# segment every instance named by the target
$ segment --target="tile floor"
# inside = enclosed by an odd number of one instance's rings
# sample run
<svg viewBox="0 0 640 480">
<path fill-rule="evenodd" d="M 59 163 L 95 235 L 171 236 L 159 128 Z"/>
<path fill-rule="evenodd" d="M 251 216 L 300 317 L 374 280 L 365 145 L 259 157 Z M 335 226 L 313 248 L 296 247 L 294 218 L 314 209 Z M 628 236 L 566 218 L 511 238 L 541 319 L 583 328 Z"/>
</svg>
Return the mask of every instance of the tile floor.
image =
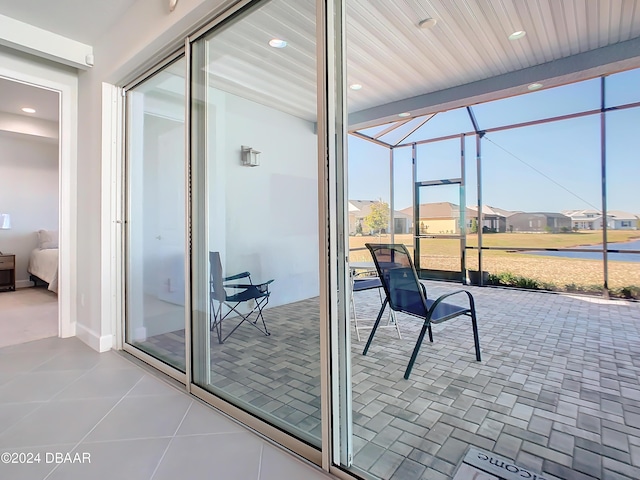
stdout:
<svg viewBox="0 0 640 480">
<path fill-rule="evenodd" d="M 77 339 L 50 338 L 0 349 L 0 453 L 4 453 L 0 467 L 0 479 L 22 480 L 125 479 L 133 480 L 191 478 L 241 479 L 245 480 L 320 479 L 330 478 L 321 471 L 273 445 L 115 352 L 96 353 Z M 7 453 L 15 460 L 40 460 L 29 464 L 5 463 Z"/>
<path fill-rule="evenodd" d="M 43 287 L 29 287 L 27 288 L 19 288 L 15 291 L 0 291 L 0 341 L 0 347 L 18 344 L 58 335 L 58 306 L 57 295 Z"/>
</svg>

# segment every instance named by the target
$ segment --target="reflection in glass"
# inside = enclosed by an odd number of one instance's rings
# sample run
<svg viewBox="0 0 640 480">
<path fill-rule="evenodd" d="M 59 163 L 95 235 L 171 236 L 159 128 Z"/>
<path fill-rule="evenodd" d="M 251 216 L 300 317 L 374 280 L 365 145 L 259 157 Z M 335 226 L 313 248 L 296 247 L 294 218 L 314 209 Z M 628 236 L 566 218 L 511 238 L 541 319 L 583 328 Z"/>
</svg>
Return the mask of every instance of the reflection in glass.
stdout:
<svg viewBox="0 0 640 480">
<path fill-rule="evenodd" d="M 127 93 L 127 109 L 128 143 L 127 147 L 128 213 L 127 225 L 126 342 L 184 372 L 185 366 L 185 214 L 184 106 L 185 102 L 184 80 L 185 60 L 181 58 Z"/>
<path fill-rule="evenodd" d="M 316 447 L 320 445 L 320 377 L 318 241 L 318 176 L 316 122 L 315 2 L 308 0 L 294 3 L 278 1 L 265 2 L 193 44 L 193 101 L 194 213 L 194 383 Z M 271 48 L 267 41 L 275 34 L 289 43 L 285 48 Z M 253 149 L 253 163 L 242 152 Z"/>
</svg>

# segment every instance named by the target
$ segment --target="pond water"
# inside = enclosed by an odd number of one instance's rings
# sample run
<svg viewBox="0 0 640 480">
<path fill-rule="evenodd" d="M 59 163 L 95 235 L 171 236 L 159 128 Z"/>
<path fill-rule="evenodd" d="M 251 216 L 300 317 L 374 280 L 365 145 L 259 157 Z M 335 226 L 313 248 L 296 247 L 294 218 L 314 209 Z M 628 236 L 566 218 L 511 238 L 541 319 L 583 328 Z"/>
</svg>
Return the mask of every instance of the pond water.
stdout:
<svg viewBox="0 0 640 480">
<path fill-rule="evenodd" d="M 558 257 L 602 260 L 602 254 L 600 251 L 591 253 L 591 252 L 550 251 L 536 251 L 538 252 L 528 251 L 527 254 Z M 608 253 L 608 261 L 635 262 L 640 262 L 640 254 L 626 253 Z M 613 250 L 640 250 L 640 239 L 635 241 L 620 243 L 608 243 L 608 249 Z M 585 246 L 578 247 L 580 248 L 598 250 L 602 250 L 602 244 L 597 245 Z"/>
</svg>

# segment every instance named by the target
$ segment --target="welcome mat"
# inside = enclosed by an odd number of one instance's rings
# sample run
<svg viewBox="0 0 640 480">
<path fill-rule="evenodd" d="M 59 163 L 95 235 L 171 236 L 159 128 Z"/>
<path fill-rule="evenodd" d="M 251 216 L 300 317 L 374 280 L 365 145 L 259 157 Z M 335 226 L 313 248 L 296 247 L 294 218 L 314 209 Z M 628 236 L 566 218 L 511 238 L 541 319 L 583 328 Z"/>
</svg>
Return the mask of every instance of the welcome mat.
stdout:
<svg viewBox="0 0 640 480">
<path fill-rule="evenodd" d="M 464 458 L 462 463 L 456 473 L 454 480 L 552 480 L 526 468 L 515 465 L 512 461 L 492 453 L 482 451 L 474 447 L 471 447 Z"/>
</svg>

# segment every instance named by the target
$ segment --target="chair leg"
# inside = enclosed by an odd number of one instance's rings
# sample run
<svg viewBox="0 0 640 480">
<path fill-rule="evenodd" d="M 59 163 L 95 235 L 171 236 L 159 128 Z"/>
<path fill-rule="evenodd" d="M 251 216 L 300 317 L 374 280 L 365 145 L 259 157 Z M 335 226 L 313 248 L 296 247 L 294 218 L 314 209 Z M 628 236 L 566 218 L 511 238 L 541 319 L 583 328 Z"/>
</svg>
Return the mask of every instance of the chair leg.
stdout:
<svg viewBox="0 0 640 480">
<path fill-rule="evenodd" d="M 481 361 L 481 357 L 479 339 L 477 324 L 475 310 L 475 308 L 472 308 L 471 311 L 472 329 L 473 327 L 474 340 L 476 355 L 476 359 L 477 361 Z"/>
<path fill-rule="evenodd" d="M 402 339 L 401 334 L 395 313 L 393 310 L 390 310 L 389 315 L 387 322 L 387 326 L 390 326 L 392 323 L 395 328 L 397 332 L 399 340 L 400 339 Z M 383 300 L 382 293 L 380 288 L 378 288 L 378 291 L 381 303 L 383 302 Z"/>
<path fill-rule="evenodd" d="M 222 304 L 220 301 L 217 311 L 213 300 L 212 298 L 210 302 L 211 318 L 211 323 L 210 330 L 216 332 L 218 339 L 219 344 L 223 343 L 222 334 Z"/>
<path fill-rule="evenodd" d="M 417 358 L 418 353 L 421 345 L 424 339 L 425 335 L 428 329 L 431 337 L 431 326 L 429 321 L 426 321 L 423 325 L 417 341 L 415 346 L 410 360 L 404 375 L 404 379 L 408 379 L 412 370 L 414 364 Z"/>
<path fill-rule="evenodd" d="M 373 326 L 367 342 L 365 347 L 363 351 L 363 355 L 366 355 L 380 322 L 382 316 L 386 307 L 388 302 L 388 298 L 385 298 L 382 305 L 375 322 Z"/>
<path fill-rule="evenodd" d="M 351 294 L 351 306 L 353 313 L 354 324 L 357 338 L 358 341 L 361 341 L 359 330 L 357 315 L 355 303 L 354 293 L 352 289 Z"/>
<path fill-rule="evenodd" d="M 263 314 L 263 309 L 268 303 L 269 296 L 265 296 L 261 301 L 256 300 L 257 315 L 256 320 L 252 323 L 257 327 L 256 323 L 257 323 L 259 317 L 262 322 L 264 329 L 263 333 L 267 336 L 271 335 L 267 328 Z M 253 313 L 252 311 L 249 315 Z"/>
<path fill-rule="evenodd" d="M 432 344 L 433 342 L 433 337 L 431 323 L 429 323 L 428 327 L 429 339 Z"/>
</svg>

